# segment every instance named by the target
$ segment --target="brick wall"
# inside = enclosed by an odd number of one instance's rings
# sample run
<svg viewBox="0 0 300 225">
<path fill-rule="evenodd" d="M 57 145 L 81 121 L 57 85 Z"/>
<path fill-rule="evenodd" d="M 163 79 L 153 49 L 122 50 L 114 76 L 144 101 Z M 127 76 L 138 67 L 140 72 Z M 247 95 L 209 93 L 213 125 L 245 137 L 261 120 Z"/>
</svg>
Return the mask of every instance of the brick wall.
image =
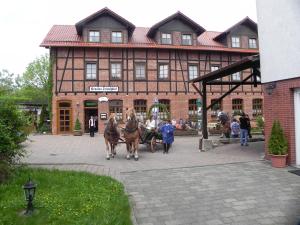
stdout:
<svg viewBox="0 0 300 225">
<path fill-rule="evenodd" d="M 270 136 L 272 125 L 274 120 L 279 120 L 284 131 L 284 133 L 287 138 L 289 146 L 288 151 L 288 164 L 295 164 L 296 159 L 295 138 L 295 126 L 294 103 L 294 97 L 293 88 L 300 88 L 300 78 L 292 79 L 281 81 L 276 81 L 276 87 L 271 95 L 269 95 L 264 91 L 264 107 L 265 129 L 265 139 L 266 137 L 265 148 L 266 158 L 269 158 L 268 149 L 268 141 Z M 264 84 L 263 88 L 265 91 L 265 87 L 269 84 Z"/>
<path fill-rule="evenodd" d="M 111 99 L 123 99 L 123 112 L 128 108 L 133 107 L 133 99 L 143 99 L 147 100 L 148 108 L 152 104 L 155 97 L 159 99 L 169 99 L 171 102 L 171 117 L 177 119 L 182 118 L 187 119 L 188 115 L 188 103 L 189 99 L 195 99 L 201 97 L 188 82 L 188 64 L 198 64 L 200 76 L 210 72 L 210 65 L 215 64 L 221 66 L 225 66 L 241 59 L 242 55 L 235 53 L 224 53 L 216 52 L 212 53 L 192 51 L 179 51 L 175 52 L 170 50 L 117 49 L 73 48 L 69 53 L 68 58 L 68 48 L 61 48 L 57 49 L 51 49 L 51 53 L 55 58 L 53 65 L 54 76 L 54 81 L 53 90 L 54 94 L 53 103 L 53 132 L 57 133 L 57 101 L 68 100 L 72 101 L 73 125 L 79 111 L 79 118 L 83 125 L 84 115 L 84 109 L 83 104 L 85 100 L 95 100 L 106 94 L 94 93 L 89 93 L 89 86 L 119 86 L 119 94 L 111 94 L 107 93 L 107 97 Z M 244 99 L 243 106 L 244 110 L 252 117 L 252 100 L 255 98 L 263 98 L 261 87 L 242 86 L 223 100 L 222 106 L 224 111 L 232 113 L 232 99 L 236 98 L 240 98 Z M 98 77 L 95 81 L 85 80 L 85 61 L 96 62 L 98 66 Z M 134 77 L 134 62 L 145 62 L 147 70 L 147 81 L 136 81 Z M 229 85 L 221 87 L 208 86 L 207 89 L 208 94 L 207 101 L 209 105 L 211 100 L 220 96 L 230 89 Z M 117 81 L 110 80 L 110 62 L 121 62 L 123 71 L 121 80 Z M 157 79 L 158 69 L 158 63 L 169 63 L 170 79 L 163 81 Z M 208 120 L 214 120 L 209 110 L 208 115 Z M 244 77 L 251 73 L 249 70 L 244 72 Z M 224 80 L 229 80 L 229 78 L 224 78 Z"/>
</svg>

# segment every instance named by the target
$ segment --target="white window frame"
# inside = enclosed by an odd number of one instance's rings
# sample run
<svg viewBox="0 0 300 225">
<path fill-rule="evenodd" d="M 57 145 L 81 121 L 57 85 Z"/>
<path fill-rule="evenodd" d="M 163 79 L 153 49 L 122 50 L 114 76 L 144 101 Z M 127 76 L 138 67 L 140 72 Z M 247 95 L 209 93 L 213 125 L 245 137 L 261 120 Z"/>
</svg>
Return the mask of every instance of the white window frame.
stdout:
<svg viewBox="0 0 300 225">
<path fill-rule="evenodd" d="M 171 45 L 172 43 L 172 34 L 170 33 L 161 33 L 161 44 L 167 44 Z"/>
<path fill-rule="evenodd" d="M 85 79 L 88 80 L 96 80 L 97 78 L 97 63 L 95 62 L 96 63 L 92 62 L 86 62 L 85 69 Z"/>
<path fill-rule="evenodd" d="M 157 78 L 162 79 L 168 79 L 169 77 L 169 64 L 160 64 L 159 67 L 159 75 L 158 73 L 159 77 Z"/>
<path fill-rule="evenodd" d="M 135 79 L 146 79 L 146 64 L 144 63 L 135 63 Z"/>
<path fill-rule="evenodd" d="M 240 72 L 233 73 L 231 76 L 232 81 L 241 81 L 241 72 L 239 71 Z"/>
<path fill-rule="evenodd" d="M 192 45 L 192 34 L 182 34 L 182 45 Z M 190 37 L 188 38 L 185 37 Z"/>
<path fill-rule="evenodd" d="M 111 79 L 121 79 L 122 77 L 122 64 L 118 62 L 112 62 L 110 68 L 111 75 Z"/>
<path fill-rule="evenodd" d="M 231 44 L 233 48 L 240 48 L 240 37 L 238 36 L 232 36 L 231 39 Z"/>
<path fill-rule="evenodd" d="M 255 38 L 249 38 L 249 42 L 248 45 L 249 43 L 249 48 L 257 48 L 257 39 Z"/>
<path fill-rule="evenodd" d="M 188 64 L 188 69 L 189 79 L 191 80 L 197 78 L 199 76 L 198 69 L 198 65 L 194 64 L 190 64 L 189 66 Z"/>
<path fill-rule="evenodd" d="M 100 42 L 100 31 L 92 30 L 89 31 L 89 36 L 88 38 L 89 42 Z"/>
<path fill-rule="evenodd" d="M 111 42 L 114 43 L 122 43 L 123 41 L 123 33 L 120 31 L 112 31 L 111 36 Z"/>
</svg>

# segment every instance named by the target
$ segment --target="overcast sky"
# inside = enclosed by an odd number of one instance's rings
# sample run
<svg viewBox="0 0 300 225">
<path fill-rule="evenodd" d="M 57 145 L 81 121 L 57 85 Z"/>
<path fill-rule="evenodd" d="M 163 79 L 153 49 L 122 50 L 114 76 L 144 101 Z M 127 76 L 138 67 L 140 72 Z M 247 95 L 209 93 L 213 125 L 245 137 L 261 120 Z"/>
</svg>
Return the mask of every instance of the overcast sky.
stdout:
<svg viewBox="0 0 300 225">
<path fill-rule="evenodd" d="M 29 63 L 42 54 L 49 51 L 38 46 L 54 24 L 61 24 L 65 25 L 74 24 L 93 13 L 105 7 L 109 8 L 138 27 L 149 27 L 172 14 L 178 11 L 180 11 L 209 31 L 223 31 L 247 16 L 257 22 L 255 0 L 155 0 L 83 0 L 79 1 L 73 0 L 2 0 L 0 3 L 0 25 L 1 29 L 0 44 L 0 70 L 6 69 L 15 74 L 22 74 Z"/>
</svg>

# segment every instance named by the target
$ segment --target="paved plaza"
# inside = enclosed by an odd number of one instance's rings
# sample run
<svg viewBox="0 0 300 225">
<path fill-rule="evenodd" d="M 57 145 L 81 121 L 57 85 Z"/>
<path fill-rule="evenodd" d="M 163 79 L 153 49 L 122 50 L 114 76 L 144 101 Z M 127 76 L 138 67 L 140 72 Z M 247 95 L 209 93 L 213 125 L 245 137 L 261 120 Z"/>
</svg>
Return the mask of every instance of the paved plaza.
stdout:
<svg viewBox="0 0 300 225">
<path fill-rule="evenodd" d="M 263 160 L 263 142 L 250 143 L 249 147 L 243 147 L 238 144 L 225 145 L 206 152 L 198 152 L 198 137 L 176 137 L 175 142 L 168 155 L 162 154 L 162 149 L 152 154 L 145 145 L 140 147 L 140 161 L 125 160 L 125 145 L 118 146 L 117 157 L 108 161 L 105 157 L 105 148 L 104 141 L 101 135 L 91 138 L 86 135 L 81 137 L 41 135 L 39 136 L 30 136 L 30 140 L 25 144 L 29 153 L 25 161 L 33 166 L 41 166 L 52 168 L 71 170 L 81 170 L 102 175 L 109 175 L 123 182 L 131 200 L 133 209 L 133 219 L 135 224 L 144 225 L 169 225 L 176 224 L 189 225 L 193 224 L 214 225 L 222 224 L 255 225 L 267 224 L 290 225 L 296 225 L 300 218 L 300 177 L 287 171 L 292 168 L 276 169 L 272 168 L 269 163 Z"/>
</svg>

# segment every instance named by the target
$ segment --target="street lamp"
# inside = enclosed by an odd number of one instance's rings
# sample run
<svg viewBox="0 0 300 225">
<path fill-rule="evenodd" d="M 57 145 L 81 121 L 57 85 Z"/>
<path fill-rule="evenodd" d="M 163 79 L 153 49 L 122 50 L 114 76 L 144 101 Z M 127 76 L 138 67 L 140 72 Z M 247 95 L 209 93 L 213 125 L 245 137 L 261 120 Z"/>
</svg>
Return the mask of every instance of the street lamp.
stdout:
<svg viewBox="0 0 300 225">
<path fill-rule="evenodd" d="M 31 181 L 30 177 L 28 181 L 24 186 L 23 184 L 23 186 L 25 197 L 26 202 L 27 200 L 27 208 L 25 214 L 31 214 L 33 211 L 33 202 L 35 194 L 36 187 L 37 185 Z"/>
</svg>

